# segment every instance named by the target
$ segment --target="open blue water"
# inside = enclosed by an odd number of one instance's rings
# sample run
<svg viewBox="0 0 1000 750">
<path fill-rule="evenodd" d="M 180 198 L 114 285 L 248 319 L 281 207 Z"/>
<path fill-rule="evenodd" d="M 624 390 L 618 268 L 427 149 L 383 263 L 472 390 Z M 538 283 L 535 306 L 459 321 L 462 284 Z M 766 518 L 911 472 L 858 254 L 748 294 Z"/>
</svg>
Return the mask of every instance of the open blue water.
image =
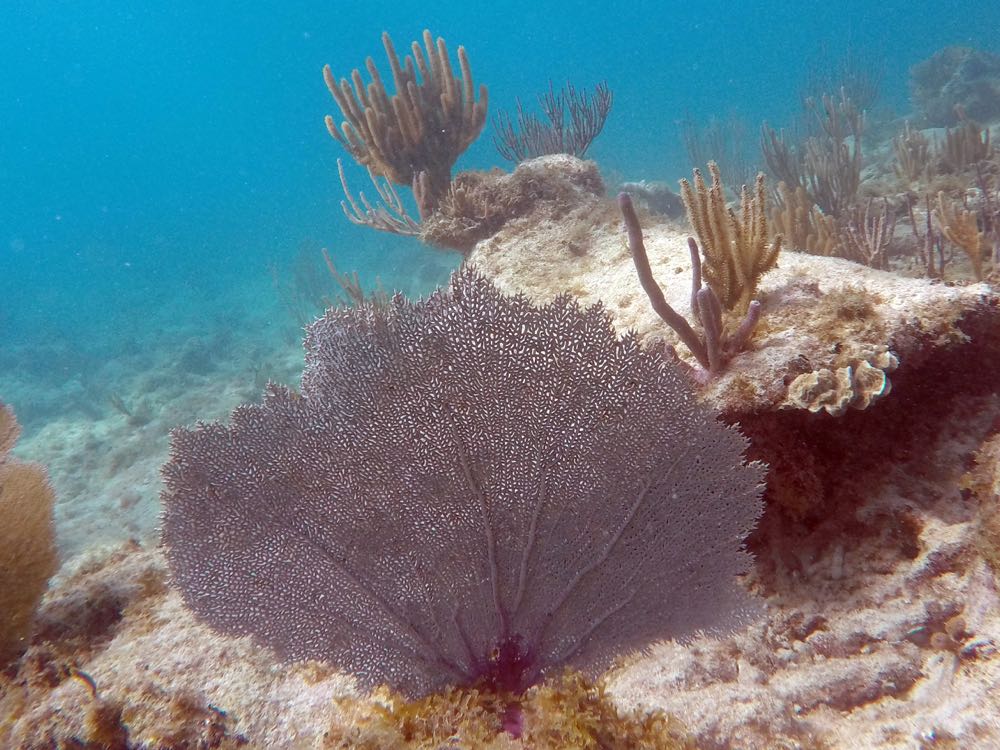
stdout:
<svg viewBox="0 0 1000 750">
<path fill-rule="evenodd" d="M 7 0 L 0 11 L 0 396 L 12 403 L 30 432 L 58 415 L 103 415 L 133 362 L 152 369 L 192 338 L 232 337 L 239 352 L 257 345 L 264 360 L 280 347 L 297 347 L 297 323 L 284 307 L 276 287 L 289 280 L 297 257 L 311 258 L 321 274 L 318 249 L 327 246 L 343 270 L 357 270 L 367 285 L 378 275 L 385 286 L 419 294 L 444 279 L 460 258 L 349 224 L 342 215 L 335 159 L 345 155 L 324 129 L 323 115 L 337 112 L 320 76 L 324 62 L 343 75 L 372 55 L 385 72 L 379 33 L 388 29 L 401 50 L 426 27 L 469 51 L 474 77 L 489 86 L 491 112 L 512 108 L 515 96 L 530 101 L 552 81 L 587 87 L 606 79 L 616 96 L 606 129 L 589 154 L 598 161 L 608 181 L 645 178 L 674 182 L 690 170 L 678 133 L 678 120 L 735 114 L 747 121 L 753 138 L 762 118 L 779 125 L 796 114 L 805 71 L 849 53 L 885 65 L 880 106 L 907 113 L 907 68 L 949 43 L 1000 52 L 1000 4 L 981 2 L 717 3 L 547 3 L 543 2 L 441 3 L 244 2 L 240 3 Z M 504 165 L 493 149 L 488 127 L 458 164 L 458 169 Z M 364 186 L 363 172 L 350 165 L 353 185 Z"/>
</svg>

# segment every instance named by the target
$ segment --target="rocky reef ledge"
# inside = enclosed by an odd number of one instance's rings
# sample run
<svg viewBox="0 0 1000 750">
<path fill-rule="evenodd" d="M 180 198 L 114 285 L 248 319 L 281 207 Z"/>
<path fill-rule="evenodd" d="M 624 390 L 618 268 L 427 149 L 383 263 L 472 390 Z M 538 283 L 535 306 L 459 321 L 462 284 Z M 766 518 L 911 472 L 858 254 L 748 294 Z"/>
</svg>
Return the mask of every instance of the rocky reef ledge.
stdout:
<svg viewBox="0 0 1000 750">
<path fill-rule="evenodd" d="M 839 258 L 818 256 L 787 250 L 779 258 L 778 266 L 764 276 L 757 295 L 763 306 L 762 320 L 747 351 L 734 356 L 726 371 L 702 389 L 703 395 L 722 411 L 735 414 L 789 408 L 840 415 L 849 409 L 865 409 L 890 390 L 892 377 L 883 376 L 898 368 L 897 377 L 930 367 L 946 351 L 978 356 L 999 346 L 1000 296 L 988 283 L 957 286 L 880 271 Z M 536 302 L 544 302 L 567 289 L 585 303 L 603 302 L 620 331 L 634 329 L 642 340 L 673 345 L 682 359 L 694 361 L 671 329 L 656 315 L 639 283 L 616 204 L 606 196 L 595 164 L 556 154 L 523 163 L 514 174 L 495 178 L 517 193 L 530 173 L 538 193 L 558 197 L 558 201 L 536 201 L 531 212 L 517 215 L 492 235 L 476 244 L 467 259 L 509 293 L 521 292 Z M 652 272 L 672 307 L 690 319 L 691 282 L 687 229 L 655 216 L 641 216 Z"/>
<path fill-rule="evenodd" d="M 706 638 L 692 646 L 664 645 L 612 675 L 609 690 L 627 706 L 661 708 L 680 718 L 706 747 L 928 747 L 949 739 L 964 747 L 1000 747 L 1000 655 L 1000 601 L 997 594 L 997 433 L 1000 419 L 1000 296 L 990 283 L 953 285 L 871 269 L 848 261 L 785 250 L 758 287 L 764 315 L 750 345 L 698 391 L 751 438 L 750 456 L 769 462 L 765 515 L 750 544 L 758 559 L 751 586 L 768 599 L 769 617 L 760 626 L 732 639 Z M 542 170 L 563 186 L 559 210 L 543 203 L 475 246 L 468 259 L 504 289 L 542 302 L 567 289 L 587 303 L 602 301 L 620 330 L 632 329 L 649 345 L 671 345 L 683 361 L 695 362 L 673 331 L 656 315 L 639 283 L 616 205 L 595 184 L 596 167 L 563 155 L 523 163 L 518 170 Z M 640 215 L 652 271 L 670 305 L 690 320 L 691 272 L 686 229 L 651 215 Z"/>
</svg>

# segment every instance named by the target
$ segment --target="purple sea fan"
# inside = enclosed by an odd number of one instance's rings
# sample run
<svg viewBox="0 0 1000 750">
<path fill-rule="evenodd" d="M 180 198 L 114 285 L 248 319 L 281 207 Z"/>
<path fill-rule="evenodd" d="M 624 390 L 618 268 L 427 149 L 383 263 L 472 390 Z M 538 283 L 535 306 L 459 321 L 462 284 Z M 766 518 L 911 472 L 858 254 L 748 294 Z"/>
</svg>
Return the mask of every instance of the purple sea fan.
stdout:
<svg viewBox="0 0 1000 750">
<path fill-rule="evenodd" d="M 751 564 L 742 541 L 761 513 L 762 464 L 743 464 L 744 438 L 696 400 L 682 371 L 658 352 L 642 350 L 633 336 L 617 337 L 600 305 L 583 309 L 566 294 L 541 307 L 503 293 L 470 269 L 425 300 L 329 310 L 309 328 L 301 393 L 271 384 L 262 404 L 237 407 L 228 426 L 207 423 L 173 432 L 171 458 L 165 466 L 163 539 L 175 582 L 196 614 L 221 632 L 252 635 L 286 657 L 324 659 L 352 672 L 365 687 L 385 683 L 415 697 L 451 684 L 481 683 L 518 692 L 540 680 L 547 670 L 569 665 L 593 674 L 618 656 L 662 640 L 739 626 L 758 609 L 734 578 Z"/>
</svg>

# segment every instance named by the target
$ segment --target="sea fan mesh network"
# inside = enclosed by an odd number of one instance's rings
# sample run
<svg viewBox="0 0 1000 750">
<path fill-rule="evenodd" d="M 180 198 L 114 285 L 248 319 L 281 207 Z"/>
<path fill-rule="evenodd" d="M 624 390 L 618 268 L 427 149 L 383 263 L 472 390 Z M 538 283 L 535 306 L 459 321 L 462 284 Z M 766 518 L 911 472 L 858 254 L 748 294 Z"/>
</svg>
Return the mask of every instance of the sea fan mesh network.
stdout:
<svg viewBox="0 0 1000 750">
<path fill-rule="evenodd" d="M 163 537 L 174 578 L 194 612 L 227 634 L 251 634 L 286 657 L 327 660 L 354 673 L 364 687 L 384 683 L 416 696 L 453 684 L 483 683 L 521 691 L 554 667 L 571 666 L 593 673 L 623 653 L 647 647 L 652 641 L 738 626 L 757 609 L 735 579 L 751 562 L 741 543 L 761 512 L 762 465 L 743 463 L 744 438 L 696 401 L 682 372 L 658 352 L 642 350 L 633 336 L 617 337 L 600 305 L 583 309 L 566 294 L 539 308 L 521 296 L 507 297 L 470 269 L 425 300 L 330 310 L 308 330 L 301 392 L 271 384 L 262 404 L 237 407 L 228 426 L 216 423 L 175 430 L 165 476 Z"/>
</svg>

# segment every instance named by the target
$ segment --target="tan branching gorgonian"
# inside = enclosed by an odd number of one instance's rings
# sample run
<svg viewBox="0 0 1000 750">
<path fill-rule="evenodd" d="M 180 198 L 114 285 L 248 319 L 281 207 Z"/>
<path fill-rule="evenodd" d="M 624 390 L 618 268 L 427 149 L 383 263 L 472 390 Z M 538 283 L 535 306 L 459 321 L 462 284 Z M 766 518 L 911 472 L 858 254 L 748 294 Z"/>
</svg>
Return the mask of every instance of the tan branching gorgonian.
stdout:
<svg viewBox="0 0 1000 750">
<path fill-rule="evenodd" d="M 369 202 L 364 193 L 359 191 L 356 199 L 347 183 L 342 161 L 337 159 L 338 171 L 345 198 L 341 203 L 346 218 L 353 223 L 401 235 L 418 236 L 421 230 L 420 222 L 409 215 L 403 202 L 393 185 L 387 178 L 380 178 L 369 166 L 368 171 L 369 177 L 381 201 L 374 203 Z"/>
<path fill-rule="evenodd" d="M 875 210 L 875 198 L 870 198 L 864 207 L 855 207 L 852 215 L 847 222 L 843 231 L 842 256 L 852 260 L 880 270 L 889 270 L 888 257 L 888 249 L 894 234 L 896 223 L 895 215 L 890 211 L 888 200 L 883 198 L 879 208 Z"/>
<path fill-rule="evenodd" d="M 52 576 L 58 568 L 53 512 L 54 494 L 45 470 L 39 465 L 20 461 L 9 455 L 20 434 L 20 427 L 11 408 L 0 402 L 0 669 L 19 656 L 28 645 L 35 612 Z"/>
<path fill-rule="evenodd" d="M 412 187 L 417 180 L 423 181 L 426 207 L 432 209 L 448 189 L 453 165 L 466 148 L 478 137 L 485 123 L 487 107 L 487 88 L 481 84 L 477 101 L 467 54 L 462 46 L 457 50 L 461 76 L 454 75 L 445 41 L 440 37 L 435 41 L 428 30 L 423 33 L 424 48 L 417 42 L 411 43 L 412 56 L 407 55 L 401 64 L 388 33 L 383 33 L 382 39 L 392 72 L 395 94 L 388 94 L 372 58 L 367 58 L 366 67 L 372 81 L 365 86 L 359 69 L 352 70 L 350 79 L 336 80 L 329 66 L 323 68 L 324 79 L 344 118 L 339 127 L 333 117 L 326 116 L 327 128 L 359 164 L 396 184 Z"/>
<path fill-rule="evenodd" d="M 939 145 L 938 152 L 939 159 L 952 171 L 959 172 L 983 160 L 990 159 L 994 151 L 991 142 L 989 128 L 983 128 L 974 121 L 963 118 L 961 124 L 955 127 L 946 129 L 944 142 Z"/>
<path fill-rule="evenodd" d="M 841 244 L 841 233 L 835 218 L 826 215 L 813 203 L 804 187 L 800 185 L 793 190 L 783 181 L 778 183 L 778 197 L 775 205 L 770 211 L 770 218 L 774 233 L 783 235 L 785 246 L 811 254 L 829 257 L 837 255 Z"/>
<path fill-rule="evenodd" d="M 779 234 L 769 241 L 764 174 L 758 174 L 752 194 L 745 185 L 741 191 L 740 216 L 726 206 L 722 182 L 718 167 L 713 161 L 708 166 L 712 179 L 711 188 L 706 185 L 699 169 L 694 169 L 694 185 L 684 179 L 680 180 L 681 193 L 689 219 L 699 240 L 704 258 L 702 266 L 702 279 L 715 293 L 724 309 L 742 315 L 746 313 L 755 294 L 760 278 L 775 265 L 784 238 Z"/>
<path fill-rule="evenodd" d="M 910 124 L 906 122 L 902 133 L 892 139 L 893 148 L 895 157 L 894 171 L 901 180 L 913 182 L 927 177 L 930 165 L 930 141 L 921 131 L 911 128 Z"/>
<path fill-rule="evenodd" d="M 859 188 L 862 163 L 861 140 L 865 123 L 864 113 L 856 107 L 842 87 L 839 99 L 827 95 L 823 96 L 821 102 L 809 101 L 808 106 L 814 113 L 823 132 L 822 136 L 811 138 L 805 144 L 803 165 L 808 190 L 812 199 L 826 214 L 840 219 L 854 203 Z"/>
<path fill-rule="evenodd" d="M 983 257 L 982 252 L 983 236 L 978 227 L 978 221 L 976 212 L 959 207 L 946 198 L 945 193 L 939 192 L 938 197 L 936 216 L 942 232 L 949 241 L 963 251 L 969 258 L 976 280 L 980 282 L 983 278 Z"/>
</svg>

